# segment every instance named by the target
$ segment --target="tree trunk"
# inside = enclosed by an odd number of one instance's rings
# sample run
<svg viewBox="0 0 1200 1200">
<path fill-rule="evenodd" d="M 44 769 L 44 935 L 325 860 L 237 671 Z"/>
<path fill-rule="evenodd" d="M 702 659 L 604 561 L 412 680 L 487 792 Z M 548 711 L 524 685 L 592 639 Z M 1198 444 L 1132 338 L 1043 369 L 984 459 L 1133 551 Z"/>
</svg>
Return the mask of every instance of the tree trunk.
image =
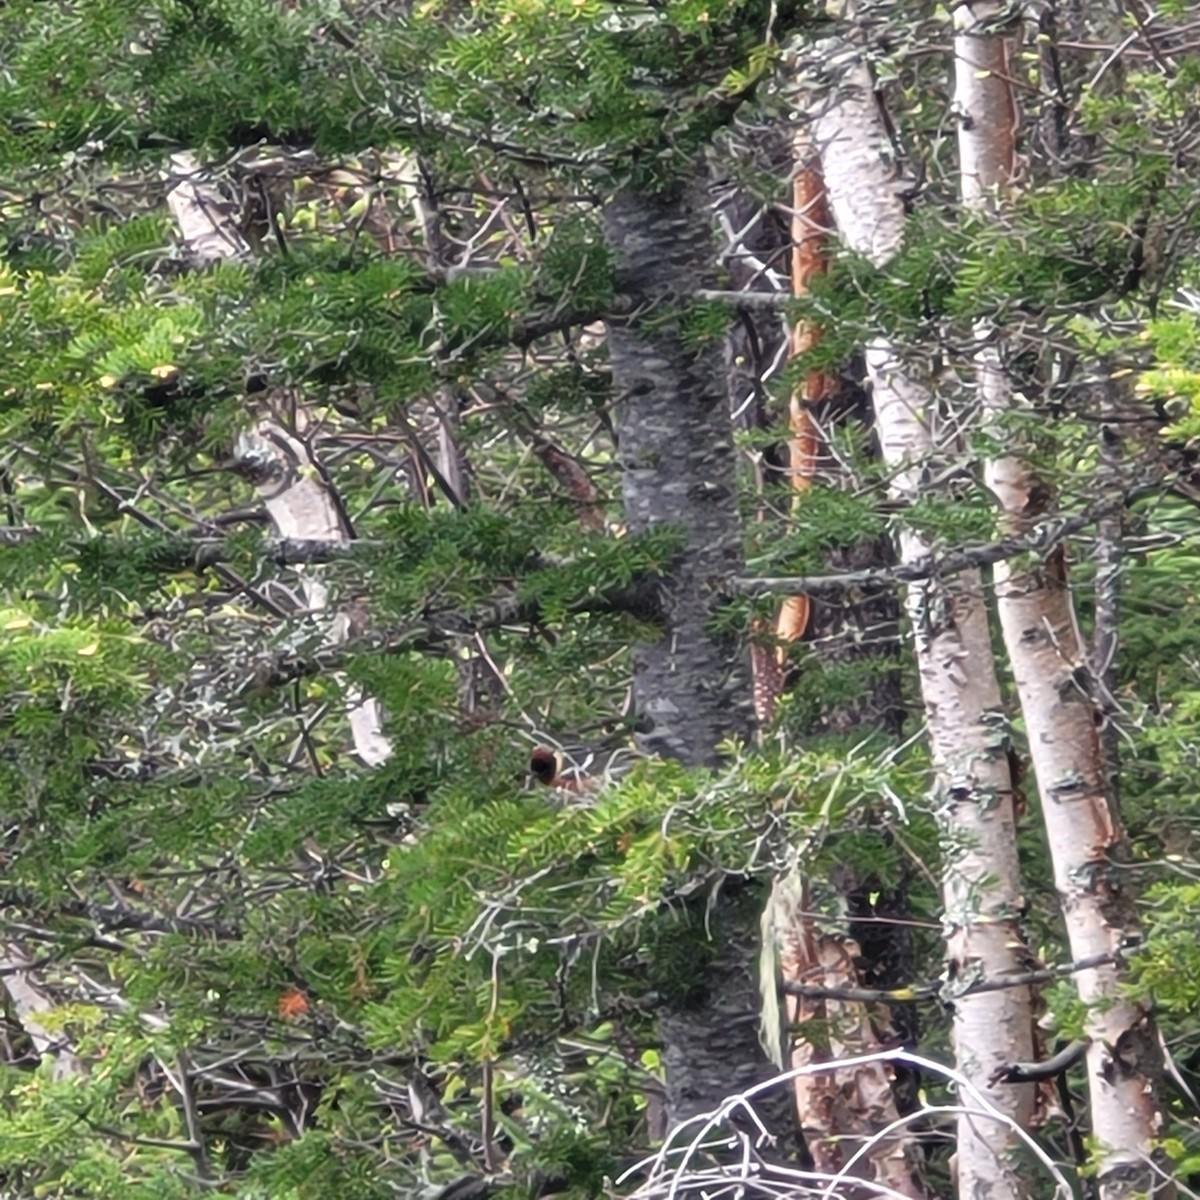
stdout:
<svg viewBox="0 0 1200 1200">
<path fill-rule="evenodd" d="M 683 318 L 695 292 L 707 283 L 704 273 L 713 255 L 707 213 L 701 198 L 681 184 L 668 193 L 619 192 L 605 207 L 606 234 L 616 262 L 618 291 L 655 310 L 652 316 L 609 321 L 609 338 L 616 400 L 616 422 L 626 524 L 631 534 L 673 530 L 683 539 L 663 588 L 664 636 L 634 647 L 634 686 L 642 750 L 694 766 L 715 764 L 718 744 L 729 737 L 750 737 L 753 727 L 747 650 L 711 628 L 718 587 L 743 567 L 743 551 L 735 488 L 735 461 L 720 339 L 696 344 L 685 331 Z"/>
<path fill-rule="evenodd" d="M 1076 960 L 1110 957 L 1115 961 L 1074 974 L 1080 997 L 1088 1007 L 1088 1079 L 1092 1129 L 1101 1200 L 1170 1191 L 1170 1184 L 1152 1166 L 1151 1155 L 1163 1121 L 1156 1092 L 1161 1065 L 1151 1014 L 1125 997 L 1119 955 L 1137 926 L 1132 906 L 1122 892 L 1118 864 L 1125 850 L 1098 728 L 1103 716 L 1093 697 L 1093 678 L 1075 615 L 1064 552 L 1060 546 L 1035 570 L 1001 562 L 994 572 L 999 617 L 1022 708 L 1072 957 Z M 992 0 L 955 10 L 955 87 L 964 206 L 983 212 L 996 210 L 1010 191 L 1015 176 L 1017 112 L 1010 80 L 1016 35 L 1002 24 L 1010 9 Z M 985 480 L 1000 502 L 1005 535 L 1024 534 L 1053 509 L 1052 490 L 1024 458 L 1011 454 L 986 463 Z M 977 382 L 986 413 L 998 437 L 1011 444 L 1016 431 L 1003 425 L 1016 406 L 995 330 L 982 323 L 975 330 L 982 347 L 976 356 Z"/>
<path fill-rule="evenodd" d="M 787 1027 L 800 1030 L 789 1039 L 787 1054 L 780 1065 L 803 1071 L 792 1080 L 797 1113 L 815 1172 L 836 1176 L 855 1153 L 870 1141 L 870 1147 L 855 1166 L 840 1194 L 850 1197 L 877 1195 L 877 1187 L 854 1188 L 849 1179 L 861 1178 L 894 1194 L 919 1200 L 926 1194 L 919 1177 L 920 1155 L 910 1130 L 903 1129 L 881 1138 L 881 1131 L 898 1120 L 899 1110 L 894 1092 L 895 1074 L 890 1063 L 861 1061 L 883 1048 L 879 1031 L 891 1024 L 885 1005 L 869 1008 L 863 1001 L 789 995 L 783 999 Z M 763 929 L 771 935 L 780 975 L 785 982 L 833 989 L 864 986 L 856 965 L 861 949 L 853 939 L 819 931 L 810 890 L 799 870 L 775 882 Z M 837 1063 L 845 1059 L 859 1059 L 854 1066 L 803 1072 L 813 1064 Z"/>
<path fill-rule="evenodd" d="M 1004 719 L 978 570 L 947 580 L 933 579 L 909 587 L 907 599 L 934 766 L 943 845 L 942 883 L 947 935 L 947 1000 L 953 1003 L 955 1047 L 959 1069 L 991 1103 L 1023 1125 L 1032 1116 L 1033 1088 L 993 1083 L 996 1069 L 1033 1052 L 1030 994 L 1026 986 L 974 994 L 965 989 L 982 980 L 994 981 L 1027 967 L 1018 920 L 1023 903 L 1016 846 L 1013 785 L 1009 769 Z M 901 245 L 904 215 L 897 182 L 885 159 L 886 131 L 867 67 L 852 46 L 841 45 L 829 55 L 842 66 L 836 92 L 814 120 L 814 139 L 821 151 L 833 216 L 846 245 L 881 266 Z M 895 348 L 878 338 L 866 350 L 881 453 L 893 473 L 891 496 L 907 504 L 927 494 L 921 465 L 944 440 L 936 429 L 933 396 L 902 366 Z M 957 1161 L 959 1196 L 1017 1199 L 1026 1193 L 1010 1162 L 1017 1139 L 1007 1127 L 967 1110 L 958 1120 Z M 933 553 L 930 539 L 911 530 L 901 530 L 900 560 L 911 564 Z M 975 1102 L 966 1094 L 958 1099 L 969 1110 Z"/>
<path fill-rule="evenodd" d="M 854 1172 L 901 1195 L 917 1197 L 925 1194 L 917 1176 L 918 1152 L 909 1132 L 877 1140 L 879 1131 L 900 1117 L 893 1065 L 881 1062 L 842 1069 L 803 1071 L 793 1079 L 797 1116 L 816 1171 L 835 1175 L 862 1144 L 872 1143 Z M 863 961 L 862 948 L 852 937 L 826 932 L 828 924 L 863 911 L 874 888 L 847 869 L 833 877 L 840 915 L 817 915 L 818 901 L 801 868 L 775 881 L 763 927 L 773 932 L 775 966 L 785 983 L 863 986 L 858 964 Z M 878 666 L 880 655 L 894 656 L 899 608 L 893 594 L 883 593 L 856 603 L 822 603 L 802 594 L 784 599 L 776 625 L 778 668 L 787 666 L 788 646 L 806 636 L 815 643 L 819 660 L 805 665 L 818 672 L 825 666 L 852 661 Z M 788 481 L 793 494 L 792 519 L 804 521 L 804 500 L 814 486 L 852 486 L 846 466 L 830 453 L 825 440 L 832 425 L 866 416 L 846 403 L 847 382 L 828 372 L 809 369 L 789 397 Z M 783 1000 L 787 1026 L 793 1032 L 779 1065 L 795 1068 L 869 1056 L 895 1035 L 891 1012 L 881 1005 L 788 995 Z M 791 232 L 792 294 L 808 296 L 815 280 L 829 269 L 831 222 L 820 160 L 805 129 L 793 138 L 794 169 Z M 876 671 L 853 698 L 822 705 L 818 716 L 803 729 L 805 734 L 861 732 L 870 726 L 897 733 L 900 709 L 897 671 Z M 873 540 L 829 551 L 830 567 L 844 569 L 852 559 L 864 566 L 887 561 L 887 551 Z M 824 331 L 816 321 L 803 318 L 790 330 L 789 353 L 794 358 L 818 346 Z M 887 970 L 873 978 L 872 986 L 902 986 L 912 974 L 892 978 Z M 896 925 L 885 932 L 896 942 L 907 940 L 908 931 Z M 878 625 L 870 637 L 861 619 L 869 609 Z M 903 957 L 894 944 L 886 955 L 894 962 Z"/>
<path fill-rule="evenodd" d="M 907 601 L 936 776 L 939 819 L 943 834 L 942 882 L 947 936 L 946 998 L 953 1003 L 955 1046 L 959 1069 L 994 1105 L 1024 1126 L 1032 1118 L 1033 1087 L 992 1082 L 999 1067 L 1033 1057 L 1031 997 L 1027 986 L 970 994 L 962 989 L 1029 969 L 1018 917 L 1024 907 L 1015 832 L 1014 789 L 1010 771 L 1005 716 L 993 658 L 980 572 L 972 569 L 953 578 L 910 585 Z M 922 464 L 937 447 L 931 428 L 931 396 L 899 364 L 891 347 L 877 342 L 867 351 L 883 458 L 896 472 L 890 492 L 896 499 L 912 502 L 929 492 L 921 486 Z M 957 1160 L 960 1197 L 1022 1197 L 1026 1192 L 1008 1160 L 1017 1142 L 1010 1129 L 967 1113 L 959 1118 Z M 929 538 L 908 529 L 900 537 L 901 562 L 917 562 L 935 550 Z"/>
<path fill-rule="evenodd" d="M 326 473 L 317 461 L 310 445 L 272 420 L 263 419 L 239 438 L 234 453 L 235 468 L 256 486 L 279 537 L 301 541 L 348 541 L 354 535 Z M 200 263 L 248 259 L 252 253 L 224 202 L 193 155 L 187 153 L 174 155 L 170 165 L 179 178 L 168 194 L 168 204 L 191 254 Z M 392 756 L 392 746 L 382 732 L 382 715 L 378 701 L 351 693 L 347 717 L 356 753 L 369 766 L 380 765 Z M 314 613 L 327 610 L 328 592 L 317 568 L 298 568 L 307 607 Z M 349 609 L 336 614 L 328 630 L 331 643 L 340 645 L 362 629 L 356 629 L 356 614 Z"/>
<path fill-rule="evenodd" d="M 735 462 L 722 346 L 719 338 L 696 342 L 688 337 L 683 320 L 694 293 L 706 283 L 713 256 L 708 213 L 699 186 L 682 182 L 663 192 L 621 191 L 605 206 L 606 235 L 616 264 L 618 291 L 636 297 L 640 318 L 609 320 L 609 342 L 617 401 L 616 422 L 626 522 L 631 535 L 673 530 L 682 540 L 662 586 L 663 636 L 633 647 L 633 682 L 640 750 L 695 766 L 715 765 L 721 741 L 751 736 L 753 719 L 747 647 L 714 631 L 713 620 L 720 582 L 741 570 L 743 551 L 735 488 Z M 745 896 L 736 904 L 725 898 L 717 907 L 713 939 L 706 949 L 704 975 L 667 1002 L 661 1015 L 669 1119 L 674 1122 L 717 1108 L 727 1097 L 770 1076 L 771 1069 L 758 1040 L 757 923 Z"/>
</svg>

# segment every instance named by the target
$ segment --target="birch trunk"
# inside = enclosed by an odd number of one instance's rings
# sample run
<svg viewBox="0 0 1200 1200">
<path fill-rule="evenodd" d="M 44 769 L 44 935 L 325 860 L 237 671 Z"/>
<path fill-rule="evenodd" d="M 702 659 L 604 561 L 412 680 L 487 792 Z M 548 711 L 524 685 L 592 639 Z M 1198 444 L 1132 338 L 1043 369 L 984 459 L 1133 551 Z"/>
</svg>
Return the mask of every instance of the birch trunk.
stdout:
<svg viewBox="0 0 1200 1200">
<path fill-rule="evenodd" d="M 799 1073 L 793 1083 L 797 1115 L 815 1170 L 835 1175 L 862 1145 L 870 1145 L 854 1170 L 857 1175 L 907 1197 L 924 1196 L 917 1169 L 919 1154 L 908 1131 L 880 1139 L 879 1132 L 899 1119 L 894 1070 L 889 1063 L 865 1063 L 853 1068 Z M 858 969 L 863 949 L 852 938 L 821 931 L 807 880 L 797 871 L 775 880 L 763 923 L 771 951 L 763 987 L 776 987 L 776 971 L 785 983 L 817 983 L 829 987 L 863 986 Z M 777 1065 L 796 1068 L 848 1058 L 865 1059 L 895 1037 L 891 1012 L 885 1006 L 785 995 L 783 1005 L 787 1028 L 793 1030 L 786 1055 L 780 1046 Z M 823 371 L 809 370 L 790 394 L 788 459 L 793 521 L 803 521 L 803 502 L 822 466 L 821 484 L 836 487 L 847 469 L 823 447 L 826 425 L 847 417 L 839 379 Z M 793 137 L 794 170 L 791 227 L 791 279 L 793 296 L 808 296 L 814 280 L 828 271 L 832 230 L 820 160 L 805 129 Z M 800 593 L 784 600 L 776 624 L 776 672 L 781 682 L 790 644 L 812 630 L 821 637 L 822 658 L 831 661 L 878 656 L 882 645 L 854 620 L 861 612 L 851 604 L 823 605 Z M 887 676 L 864 687 L 861 696 L 823 710 L 817 729 L 860 730 L 876 722 L 887 728 L 896 708 L 879 697 L 891 691 Z M 818 345 L 824 333 L 818 321 L 802 318 L 789 331 L 789 358 L 806 354 Z M 867 892 L 848 873 L 834 881 L 842 913 L 854 913 Z M 877 543 L 833 551 L 834 562 L 879 550 Z M 885 607 L 894 601 L 886 596 L 867 603 Z"/>
<path fill-rule="evenodd" d="M 24 950 L 14 942 L 5 942 L 0 948 L 0 975 L 14 1015 L 40 1057 L 51 1059 L 51 1078 L 60 1081 L 83 1073 L 85 1068 L 66 1035 L 53 1033 L 41 1019 L 56 1007 Z"/>
<path fill-rule="evenodd" d="M 1131 904 L 1122 893 L 1119 865 L 1124 843 L 1098 727 L 1102 718 L 1092 693 L 1092 673 L 1076 619 L 1064 552 L 1060 546 L 1033 569 L 1002 561 L 993 571 L 1000 622 L 1024 717 L 1071 954 L 1075 960 L 1110 957 L 1115 961 L 1073 976 L 1089 1014 L 1087 1068 L 1092 1131 L 1101 1200 L 1172 1191 L 1166 1176 L 1157 1172 L 1151 1158 L 1162 1123 L 1156 1088 L 1161 1065 L 1151 1013 L 1124 996 L 1119 955 L 1137 926 Z M 964 206 L 985 212 L 996 210 L 1012 189 L 1016 168 L 1017 111 L 1010 79 L 1016 42 L 1005 5 L 992 1 L 961 5 L 955 12 L 955 93 Z M 1005 534 L 1023 534 L 1052 508 L 1052 491 L 1025 459 L 1012 454 L 986 463 L 985 479 L 1000 503 Z M 996 331 L 981 323 L 975 330 L 982 347 L 976 357 L 977 382 L 986 415 L 1002 438 L 1013 439 L 1002 420 L 1015 409 L 1014 396 L 1002 364 Z"/>
<path fill-rule="evenodd" d="M 815 1171 L 835 1176 L 864 1144 L 871 1145 L 852 1173 L 874 1185 L 858 1189 L 847 1181 L 843 1193 L 846 1197 L 873 1197 L 881 1187 L 893 1194 L 919 1200 L 926 1194 L 919 1177 L 919 1154 L 908 1129 L 881 1138 L 881 1131 L 899 1119 L 894 1089 L 895 1074 L 889 1063 L 861 1061 L 883 1048 L 878 1029 L 889 1025 L 889 1014 L 857 1001 L 802 997 L 786 993 L 783 1008 L 787 1026 L 802 1031 L 791 1039 L 786 1057 L 780 1053 L 778 1065 L 795 1069 L 852 1058 L 859 1060 L 855 1066 L 798 1074 L 793 1082 L 797 1113 Z M 764 936 L 775 951 L 769 983 L 775 986 L 775 968 L 784 981 L 834 989 L 863 986 L 855 963 L 861 952 L 855 940 L 821 933 L 817 929 L 809 888 L 798 872 L 776 880 L 763 922 Z M 803 1036 L 810 1022 L 821 1032 L 819 1042 Z"/>
<path fill-rule="evenodd" d="M 270 420 L 263 419 L 237 440 L 234 457 L 237 468 L 257 489 L 279 537 L 301 541 L 345 542 L 353 537 L 336 496 L 309 443 Z M 199 263 L 250 259 L 252 251 L 237 227 L 232 213 L 193 155 L 184 153 L 172 156 L 171 165 L 176 181 L 168 195 L 168 204 L 190 252 Z M 369 766 L 379 765 L 391 757 L 392 747 L 382 732 L 382 714 L 378 702 L 352 692 L 347 715 L 356 754 Z M 298 568 L 307 607 L 312 613 L 324 613 L 329 606 L 328 593 L 317 568 Z M 327 633 L 332 644 L 344 643 L 356 632 L 353 615 L 347 610 L 335 614 Z"/>
<path fill-rule="evenodd" d="M 997 1107 L 1024 1126 L 1032 1116 L 1033 1086 L 993 1083 L 998 1068 L 1033 1053 L 1030 993 L 1025 985 L 980 994 L 964 990 L 983 980 L 997 981 L 1028 968 L 1019 923 L 1023 901 L 1016 845 L 1013 785 L 1009 769 L 1005 724 L 979 573 L 971 570 L 949 580 L 935 578 L 908 588 L 906 606 L 912 629 L 933 761 L 943 845 L 942 880 L 947 961 L 946 998 L 953 1003 L 954 1041 L 959 1070 Z M 845 244 L 882 266 L 901 245 L 904 215 L 897 183 L 885 157 L 886 132 L 868 69 L 854 46 L 842 44 L 829 57 L 840 85 L 812 126 L 820 148 L 832 214 Z M 938 427 L 932 393 L 901 362 L 895 347 L 877 338 L 866 351 L 882 456 L 893 473 L 891 495 L 906 504 L 928 494 L 922 466 L 934 451 L 955 451 L 955 431 Z M 974 1111 L 958 1118 L 957 1155 L 958 1193 L 963 1198 L 1020 1198 L 1026 1194 L 1014 1165 L 1015 1134 Z M 933 554 L 930 539 L 910 529 L 900 530 L 900 560 L 912 564 Z"/>
</svg>

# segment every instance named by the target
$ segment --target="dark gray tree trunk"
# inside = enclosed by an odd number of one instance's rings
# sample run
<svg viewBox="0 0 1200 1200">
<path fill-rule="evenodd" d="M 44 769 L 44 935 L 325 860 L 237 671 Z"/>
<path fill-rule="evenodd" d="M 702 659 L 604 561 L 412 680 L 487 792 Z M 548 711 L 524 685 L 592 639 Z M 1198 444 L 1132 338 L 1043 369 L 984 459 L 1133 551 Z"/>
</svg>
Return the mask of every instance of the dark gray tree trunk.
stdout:
<svg viewBox="0 0 1200 1200">
<path fill-rule="evenodd" d="M 687 311 L 697 290 L 714 282 L 707 277 L 713 253 L 708 214 L 698 190 L 680 184 L 668 193 L 619 192 L 606 207 L 606 231 L 616 265 L 618 291 L 637 300 L 636 316 L 608 322 L 616 405 L 616 422 L 626 523 L 631 535 L 672 528 L 683 540 L 664 587 L 665 634 L 656 641 L 638 644 L 634 651 L 634 683 L 639 742 L 645 751 L 695 766 L 715 763 L 717 745 L 729 736 L 749 737 L 753 726 L 747 647 L 713 632 L 713 610 L 722 581 L 742 570 L 743 550 L 735 487 L 735 463 L 721 338 L 697 340 L 686 332 Z"/>
<path fill-rule="evenodd" d="M 722 338 L 695 339 L 687 331 L 688 310 L 697 289 L 708 285 L 714 255 L 705 195 L 697 184 L 682 184 L 651 194 L 630 189 L 618 193 L 606 208 L 606 230 L 620 293 L 637 297 L 637 316 L 608 322 L 626 522 L 631 535 L 672 528 L 683 541 L 663 585 L 664 631 L 659 639 L 634 646 L 634 687 L 639 745 L 645 752 L 695 766 L 715 764 L 723 739 L 750 737 L 753 725 L 748 649 L 744 640 L 716 633 L 713 619 L 721 582 L 742 569 L 743 547 L 735 489 L 735 464 Z M 681 919 L 678 938 L 704 940 L 681 973 L 691 973 L 665 995 L 661 1024 L 667 1075 L 668 1116 L 672 1123 L 718 1107 L 725 1098 L 772 1074 L 758 1037 L 758 889 L 742 888 L 736 899 L 722 895 L 708 923 L 701 911 Z M 765 1107 L 763 1114 L 778 1133 L 786 1133 L 787 1096 Z"/>
</svg>

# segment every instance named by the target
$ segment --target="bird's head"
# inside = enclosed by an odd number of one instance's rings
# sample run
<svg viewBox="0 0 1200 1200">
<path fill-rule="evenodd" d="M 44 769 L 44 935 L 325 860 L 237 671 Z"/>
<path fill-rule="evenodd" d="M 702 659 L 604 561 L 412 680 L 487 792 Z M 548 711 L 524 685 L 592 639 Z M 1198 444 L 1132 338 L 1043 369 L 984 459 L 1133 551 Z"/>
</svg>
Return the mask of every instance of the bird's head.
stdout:
<svg viewBox="0 0 1200 1200">
<path fill-rule="evenodd" d="M 532 750 L 530 757 L 530 772 L 537 781 L 546 786 L 553 786 L 558 776 L 560 768 L 558 755 L 548 747 L 538 746 Z"/>
</svg>

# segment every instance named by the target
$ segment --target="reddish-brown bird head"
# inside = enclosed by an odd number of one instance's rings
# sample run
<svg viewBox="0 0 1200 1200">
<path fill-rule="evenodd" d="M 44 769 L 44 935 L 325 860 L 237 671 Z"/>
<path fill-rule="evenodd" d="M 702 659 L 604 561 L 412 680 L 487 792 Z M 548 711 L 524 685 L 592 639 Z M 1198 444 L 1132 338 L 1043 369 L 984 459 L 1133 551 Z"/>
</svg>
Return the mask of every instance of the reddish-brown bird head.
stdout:
<svg viewBox="0 0 1200 1200">
<path fill-rule="evenodd" d="M 555 752 L 544 746 L 537 746 L 532 750 L 530 758 L 530 772 L 537 781 L 546 786 L 554 786 L 559 773 L 559 758 Z"/>
<path fill-rule="evenodd" d="M 605 777 L 588 774 L 588 763 L 580 764 L 570 759 L 564 767 L 564 756 L 549 747 L 537 746 L 532 751 L 530 757 L 530 772 L 539 783 L 558 792 L 566 792 L 578 794 L 589 794 L 599 790 Z"/>
</svg>

